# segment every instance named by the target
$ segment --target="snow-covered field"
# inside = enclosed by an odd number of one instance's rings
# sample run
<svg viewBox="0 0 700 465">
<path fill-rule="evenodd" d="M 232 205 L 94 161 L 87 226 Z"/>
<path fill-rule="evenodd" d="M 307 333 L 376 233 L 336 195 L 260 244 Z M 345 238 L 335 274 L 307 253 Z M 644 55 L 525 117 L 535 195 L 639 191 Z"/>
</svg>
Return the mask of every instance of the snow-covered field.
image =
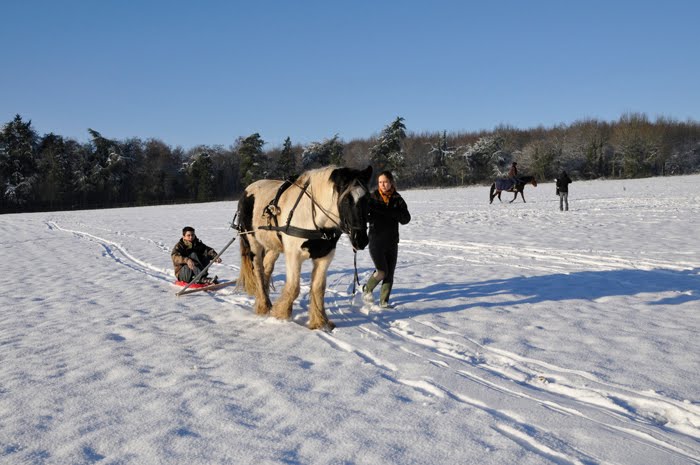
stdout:
<svg viewBox="0 0 700 465">
<path fill-rule="evenodd" d="M 526 202 L 488 204 L 488 187 L 403 192 L 414 220 L 402 228 L 393 309 L 364 308 L 359 295 L 352 299 L 353 258 L 348 239 L 342 238 L 328 278 L 327 310 L 338 327 L 332 334 L 305 329 L 310 266 L 307 262 L 293 323 L 258 317 L 251 312 L 252 299 L 232 289 L 175 297 L 169 254 L 184 225 L 193 225 L 202 241 L 220 250 L 234 235 L 229 226 L 236 202 L 107 210 L 10 215 L 0 216 L 0 242 L 5 284 L 0 292 L 0 464 L 468 464 L 698 464 L 700 458 L 700 175 L 625 181 L 581 181 L 571 184 L 570 212 L 560 212 L 552 183 L 526 187 Z M 222 279 L 236 279 L 239 261 L 237 242 L 212 269 Z M 358 253 L 358 268 L 364 282 L 373 269 L 367 250 Z M 281 261 L 273 278 L 278 292 L 285 278 Z"/>
</svg>

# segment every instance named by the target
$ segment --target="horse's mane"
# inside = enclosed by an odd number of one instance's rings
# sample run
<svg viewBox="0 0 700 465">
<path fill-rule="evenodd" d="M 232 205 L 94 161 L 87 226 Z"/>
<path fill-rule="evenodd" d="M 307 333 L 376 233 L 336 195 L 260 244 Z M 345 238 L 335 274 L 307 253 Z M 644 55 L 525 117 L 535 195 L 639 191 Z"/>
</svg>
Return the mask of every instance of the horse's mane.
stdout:
<svg viewBox="0 0 700 465">
<path fill-rule="evenodd" d="M 320 189 L 329 188 L 332 196 L 337 195 L 330 179 L 332 171 L 339 167 L 330 164 L 329 166 L 307 170 L 298 177 L 296 183 L 302 186 L 308 182 L 312 189 Z"/>
<path fill-rule="evenodd" d="M 305 202 L 310 200 L 320 208 L 323 207 L 329 210 L 331 216 L 325 215 L 331 222 L 335 224 L 338 213 L 336 205 L 337 197 L 337 193 L 331 180 L 331 172 L 338 167 L 332 165 L 319 168 L 311 169 L 304 172 L 299 175 L 294 183 L 300 190 L 308 183 L 307 194 Z M 294 219 L 295 226 L 312 229 L 317 226 L 316 222 L 318 218 L 314 219 L 313 212 L 314 207 L 309 208 L 296 208 L 294 215 Z M 292 208 L 292 206 L 297 199 L 298 191 L 292 191 L 293 193 L 286 202 L 287 208 Z M 327 210 L 323 210 L 325 214 Z"/>
</svg>

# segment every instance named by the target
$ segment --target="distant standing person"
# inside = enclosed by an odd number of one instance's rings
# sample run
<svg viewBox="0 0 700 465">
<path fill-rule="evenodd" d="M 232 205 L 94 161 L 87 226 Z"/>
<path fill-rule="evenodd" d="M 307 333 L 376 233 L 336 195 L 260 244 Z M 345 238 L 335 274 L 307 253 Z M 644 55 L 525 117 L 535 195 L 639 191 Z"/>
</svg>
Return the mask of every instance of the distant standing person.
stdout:
<svg viewBox="0 0 700 465">
<path fill-rule="evenodd" d="M 217 252 L 213 248 L 209 247 L 197 238 L 194 228 L 187 226 L 182 229 L 182 237 L 174 247 L 171 253 L 171 257 L 174 267 L 175 275 L 178 280 L 189 283 L 195 277 L 217 256 Z M 207 273 L 198 280 L 200 284 L 212 284 L 217 282 L 217 277 L 212 278 L 208 278 Z M 217 258 L 215 262 L 220 263 L 221 259 Z"/>
<path fill-rule="evenodd" d="M 557 192 L 558 192 L 560 199 L 560 211 L 569 210 L 568 199 L 568 185 L 573 182 L 568 175 L 566 171 L 562 171 L 556 181 Z"/>
<path fill-rule="evenodd" d="M 396 190 L 394 178 L 390 171 L 382 171 L 377 178 L 378 189 L 371 193 L 369 203 L 369 250 L 376 269 L 363 288 L 363 299 L 368 300 L 373 300 L 372 291 L 381 281 L 380 302 L 381 307 L 390 307 L 389 298 L 393 285 L 394 273 L 397 261 L 399 237 L 399 224 L 404 225 L 410 222 L 411 217 L 404 199 Z"/>
</svg>

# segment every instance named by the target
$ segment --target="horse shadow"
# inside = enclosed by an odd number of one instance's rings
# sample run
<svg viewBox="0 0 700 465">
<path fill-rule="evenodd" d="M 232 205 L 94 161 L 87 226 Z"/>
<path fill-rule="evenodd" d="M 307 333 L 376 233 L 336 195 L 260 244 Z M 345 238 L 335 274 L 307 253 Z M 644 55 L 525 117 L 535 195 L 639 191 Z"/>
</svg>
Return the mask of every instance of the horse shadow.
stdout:
<svg viewBox="0 0 700 465">
<path fill-rule="evenodd" d="M 586 300 L 635 295 L 642 293 L 676 293 L 670 296 L 663 296 L 646 304 L 654 306 L 678 305 L 700 300 L 700 268 L 689 270 L 625 270 L 587 271 L 527 277 L 516 277 L 474 282 L 458 282 L 434 284 L 416 289 L 410 289 L 397 282 L 392 294 L 392 302 L 396 304 L 396 308 L 373 314 L 376 319 L 389 321 L 429 314 L 439 314 L 463 311 L 473 308 L 500 308 L 518 305 L 557 301 Z M 512 299 L 486 303 L 483 299 L 499 295 L 512 296 Z M 410 305 L 414 303 L 430 305 Z"/>
</svg>

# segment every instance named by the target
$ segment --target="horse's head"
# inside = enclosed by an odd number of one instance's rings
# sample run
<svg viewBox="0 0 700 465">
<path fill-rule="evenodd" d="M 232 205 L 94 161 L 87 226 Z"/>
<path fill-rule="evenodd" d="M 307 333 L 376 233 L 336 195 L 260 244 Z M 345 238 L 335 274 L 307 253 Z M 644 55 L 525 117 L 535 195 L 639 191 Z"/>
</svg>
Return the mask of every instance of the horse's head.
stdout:
<svg viewBox="0 0 700 465">
<path fill-rule="evenodd" d="M 367 234 L 368 210 L 368 190 L 367 185 L 372 175 L 372 167 L 368 166 L 365 170 L 346 168 L 337 168 L 330 174 L 338 199 L 337 204 L 340 220 L 340 224 L 342 231 L 348 234 L 353 247 L 358 250 L 364 249 L 369 241 Z"/>
</svg>

